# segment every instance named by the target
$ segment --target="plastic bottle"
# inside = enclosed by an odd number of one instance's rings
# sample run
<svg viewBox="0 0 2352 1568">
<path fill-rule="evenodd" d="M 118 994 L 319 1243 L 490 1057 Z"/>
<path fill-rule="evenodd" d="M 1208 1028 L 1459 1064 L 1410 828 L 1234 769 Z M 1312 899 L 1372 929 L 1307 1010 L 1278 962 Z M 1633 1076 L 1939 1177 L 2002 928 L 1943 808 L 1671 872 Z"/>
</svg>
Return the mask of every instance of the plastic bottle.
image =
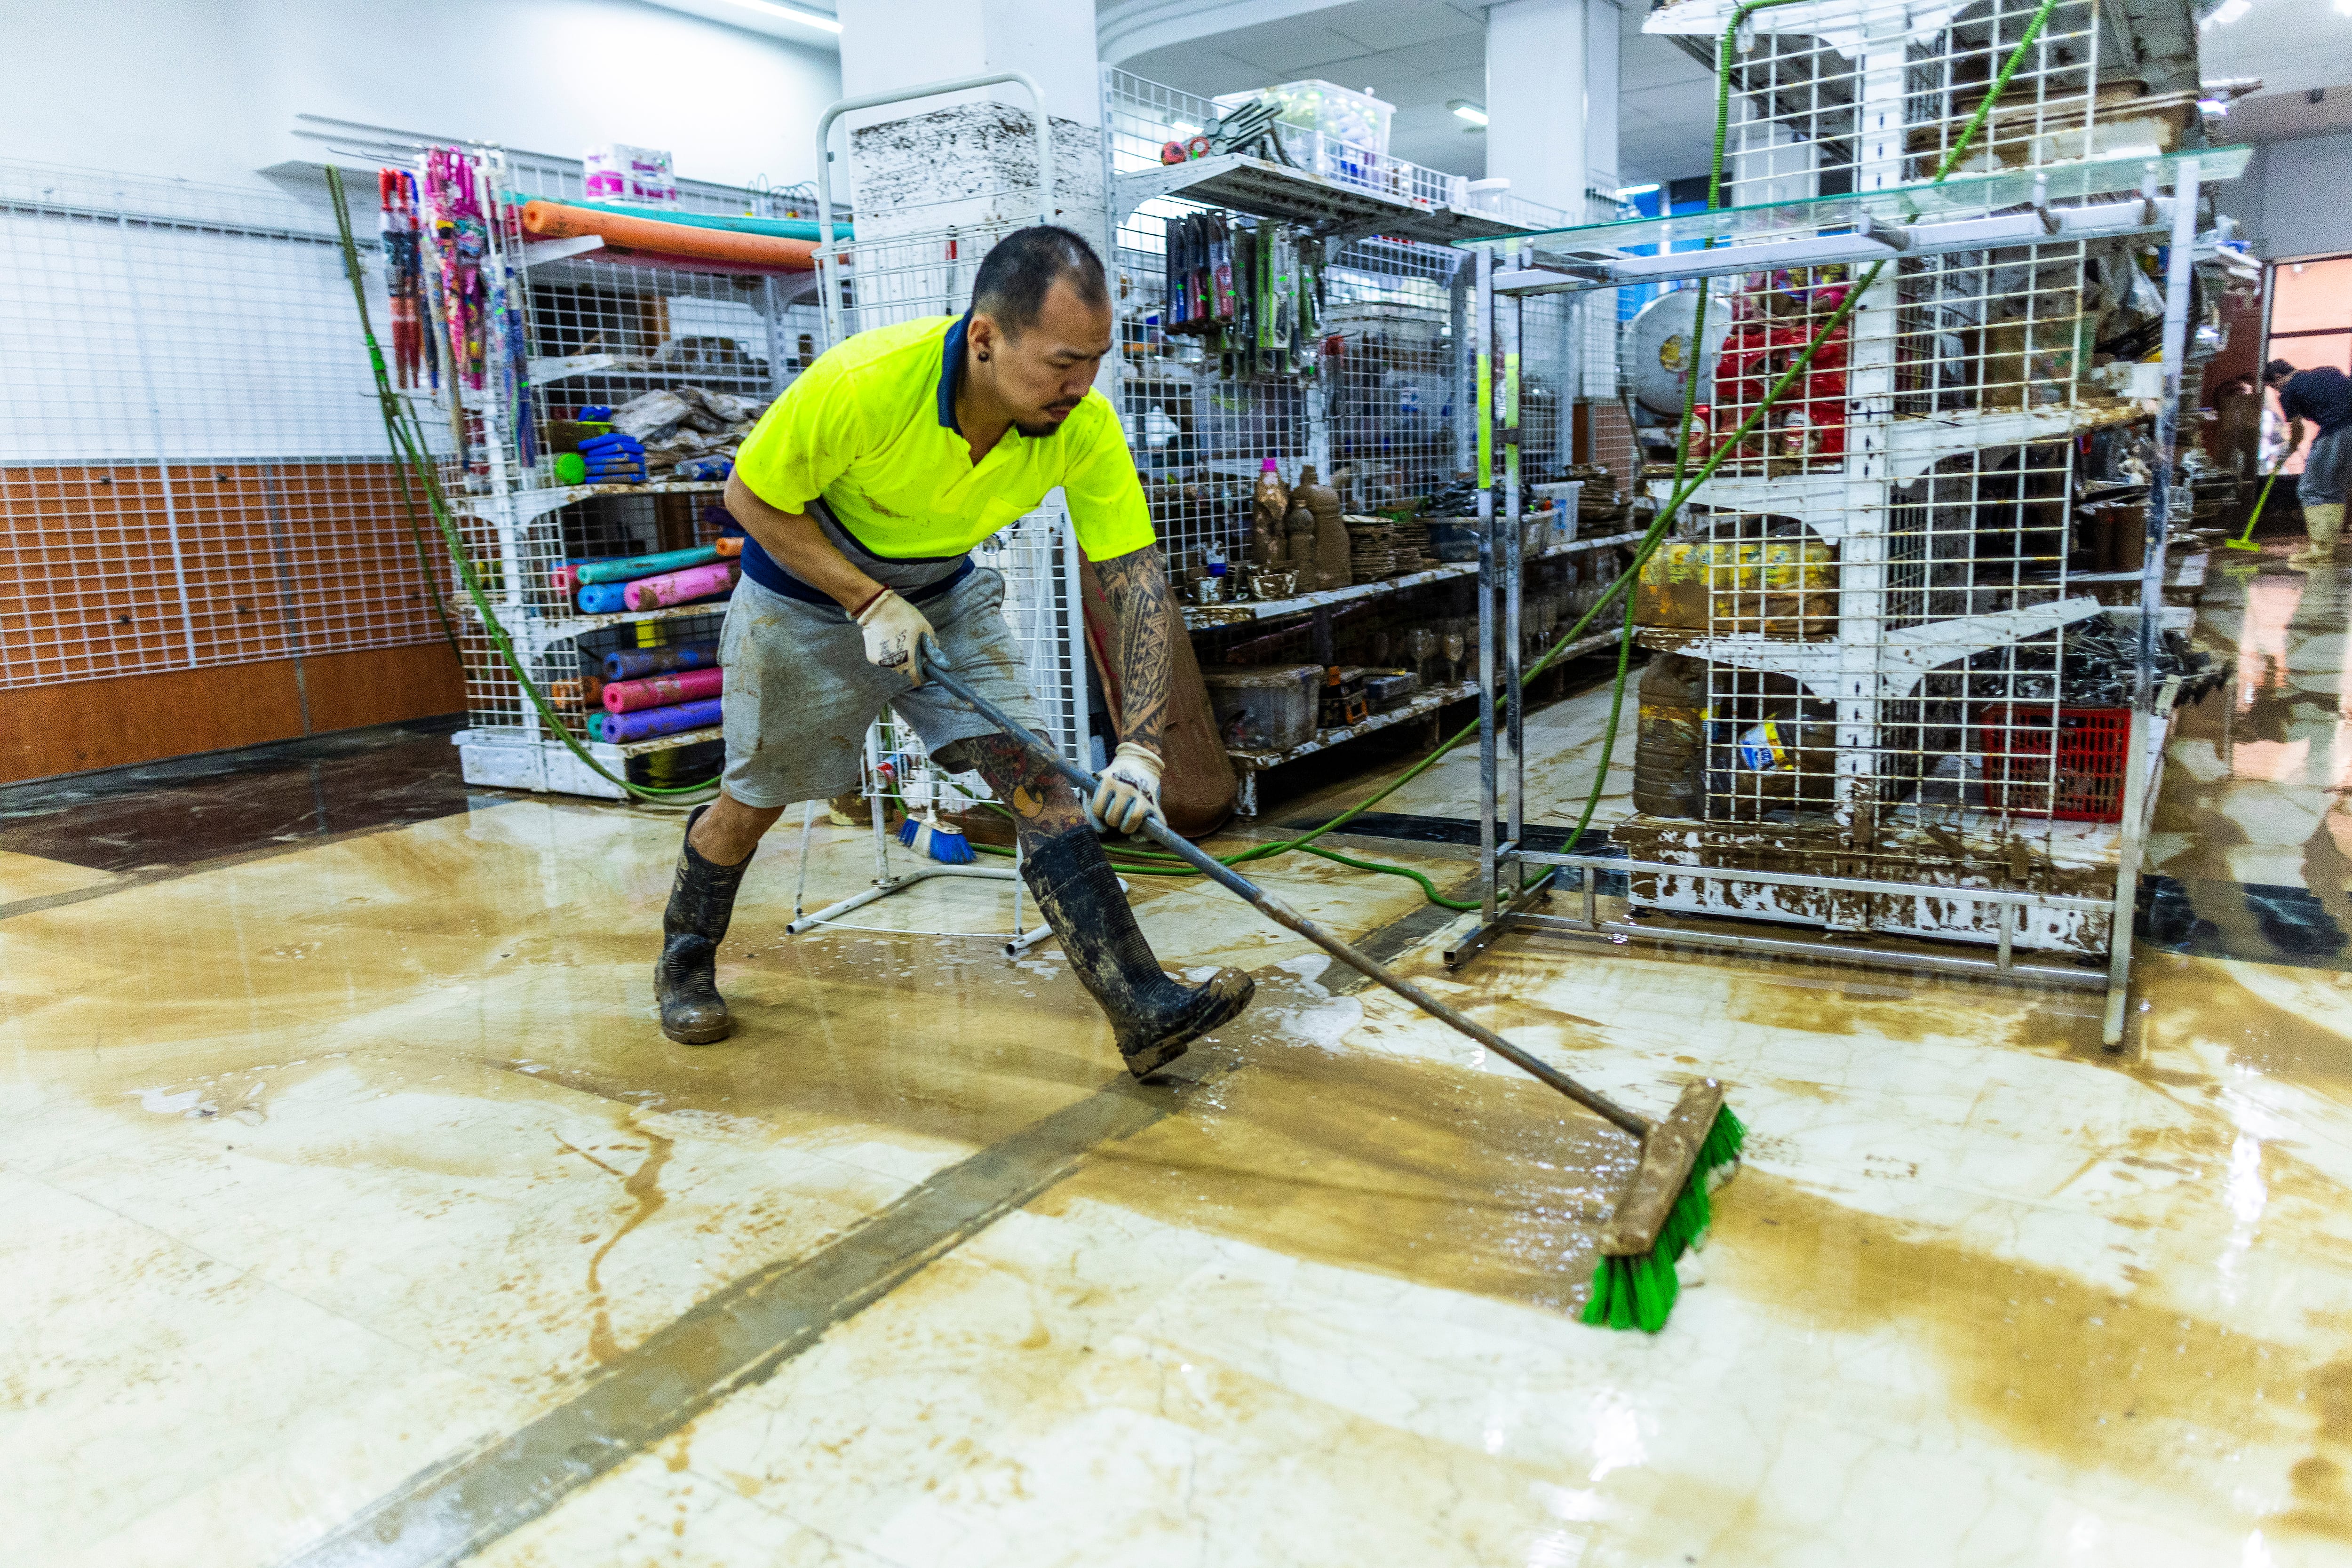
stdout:
<svg viewBox="0 0 2352 1568">
<path fill-rule="evenodd" d="M 1297 592 L 1313 592 L 1318 587 L 1316 546 L 1316 519 L 1303 494 L 1293 492 L 1285 523 L 1285 567 L 1297 574 Z"/>
<path fill-rule="evenodd" d="M 1250 563 L 1256 567 L 1279 568 L 1285 563 L 1285 521 L 1291 505 L 1289 492 L 1280 476 L 1275 458 L 1269 457 L 1263 461 L 1261 473 L 1255 486 L 1250 551 Z"/>
<path fill-rule="evenodd" d="M 1320 483 L 1314 465 L 1303 466 L 1299 483 L 1294 493 L 1294 502 L 1303 501 L 1314 518 L 1316 587 L 1319 589 L 1343 588 L 1352 584 L 1352 546 L 1346 528 L 1337 489 Z"/>
</svg>

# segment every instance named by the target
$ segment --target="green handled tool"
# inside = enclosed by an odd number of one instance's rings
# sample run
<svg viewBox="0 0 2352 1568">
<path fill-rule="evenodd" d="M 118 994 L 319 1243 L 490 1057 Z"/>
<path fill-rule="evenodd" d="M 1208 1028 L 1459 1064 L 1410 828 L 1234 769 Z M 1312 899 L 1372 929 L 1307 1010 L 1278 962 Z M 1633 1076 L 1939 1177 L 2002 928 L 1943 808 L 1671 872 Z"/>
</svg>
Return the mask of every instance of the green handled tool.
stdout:
<svg viewBox="0 0 2352 1568">
<path fill-rule="evenodd" d="M 2272 488 L 2284 468 L 2284 458 L 2279 466 L 2266 479 L 2242 533 L 2238 539 L 2222 542 L 2227 549 L 2258 552 L 2262 547 L 2251 542 L 2253 531 Z"/>
<path fill-rule="evenodd" d="M 1746 1131 L 1723 1100 L 1721 1083 L 1707 1078 L 1687 1086 L 1668 1115 L 1654 1121 L 1622 1107 L 1397 975 L 1202 850 L 1154 816 L 1145 823 L 1142 833 L 1276 921 L 1639 1141 L 1640 1158 L 1600 1238 L 1601 1258 L 1582 1321 L 1654 1332 L 1663 1326 L 1678 1293 L 1675 1262 L 1709 1224 L 1708 1177 L 1714 1170 L 1737 1159 Z M 924 637 L 919 650 L 926 677 L 968 705 L 1090 799 L 1100 783 L 965 683 L 933 639 Z"/>
</svg>

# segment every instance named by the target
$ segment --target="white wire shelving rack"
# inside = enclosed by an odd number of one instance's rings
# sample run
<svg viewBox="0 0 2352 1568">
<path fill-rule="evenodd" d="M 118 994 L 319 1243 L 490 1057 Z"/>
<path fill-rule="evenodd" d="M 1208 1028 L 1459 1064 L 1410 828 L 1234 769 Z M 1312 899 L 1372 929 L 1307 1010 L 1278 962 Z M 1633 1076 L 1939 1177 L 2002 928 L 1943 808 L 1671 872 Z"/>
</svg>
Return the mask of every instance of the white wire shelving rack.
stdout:
<svg viewBox="0 0 2352 1568">
<path fill-rule="evenodd" d="M 1466 258 L 1451 241 L 1503 226 L 1535 231 L 1562 223 L 1565 214 L 1506 195 L 1473 206 L 1466 180 L 1294 126 L 1282 126 L 1280 161 L 1268 146 L 1162 163 L 1162 146 L 1198 136 L 1222 111 L 1210 100 L 1106 67 L 1103 108 L 1109 255 L 1118 276 L 1121 353 L 1113 386 L 1174 580 L 1184 584 L 1216 553 L 1239 569 L 1246 555 L 1253 485 L 1268 458 L 1289 483 L 1310 463 L 1357 517 L 1403 512 L 1469 473 L 1474 391 L 1465 326 L 1469 300 Z M 1257 774 L 1472 696 L 1458 651 L 1470 627 L 1468 563 L 1266 599 L 1186 605 L 1203 664 L 1369 664 L 1415 668 L 1425 687 L 1410 703 L 1276 752 L 1228 742 L 1244 816 L 1255 815 Z M 1203 212 L 1221 216 L 1237 236 L 1273 227 L 1277 244 L 1302 244 L 1320 258 L 1322 287 L 1312 352 L 1279 373 L 1241 366 L 1167 329 L 1170 227 Z M 1545 478 L 1570 461 L 1570 407 L 1581 395 L 1580 341 L 1591 323 L 1572 300 L 1540 300 L 1526 311 L 1527 461 Z M 1576 612 L 1605 585 L 1622 540 L 1583 539 L 1541 548 L 1528 560 L 1530 597 Z M 1403 648 L 1406 622 L 1437 625 L 1437 651 L 1409 658 Z M 1587 651 L 1614 644 L 1610 628 Z"/>
<path fill-rule="evenodd" d="M 563 484 L 555 477 L 551 428 L 583 407 L 621 405 L 649 391 L 694 387 L 732 401 L 737 433 L 813 359 L 822 329 L 812 275 L 759 276 L 606 259 L 581 240 L 520 242 L 514 225 L 488 221 L 481 267 L 496 290 L 519 301 L 525 350 L 522 375 L 503 374 L 496 362 L 478 388 L 461 384 L 443 353 L 437 384 L 409 390 L 424 426 L 450 438 L 443 481 L 468 550 L 483 571 L 493 613 L 527 675 L 575 742 L 606 770 L 641 784 L 681 784 L 716 772 L 721 744 L 716 724 L 624 743 L 595 740 L 587 728 L 594 680 L 606 654 L 717 642 L 724 599 L 642 611 L 585 614 L 555 574 L 568 561 L 669 551 L 709 542 L 720 531 L 722 480 L 652 478 L 652 482 Z M 469 723 L 454 737 L 468 784 L 619 800 L 626 793 L 588 767 L 553 733 L 488 637 L 477 608 L 459 595 Z M 561 161 L 478 145 L 449 149 L 473 164 L 485 210 L 494 215 L 533 199 L 579 200 L 578 169 Z M 680 190 L 679 209 L 702 214 L 800 216 L 808 204 L 802 195 L 688 184 Z M 388 165 L 418 166 L 429 146 L 386 132 L 369 141 Z"/>
<path fill-rule="evenodd" d="M 1504 675 L 1482 701 L 1482 909 L 1449 945 L 1448 963 L 1465 964 L 1513 928 L 2105 989 L 2108 1043 L 2120 1040 L 2139 866 L 2177 684 L 2154 678 L 2158 627 L 2194 615 L 2165 608 L 2168 534 L 2188 515 L 2174 454 L 2201 188 L 2244 167 L 2246 149 L 2205 147 L 2195 108 L 2194 28 L 2082 0 L 2059 5 L 1951 177 L 1934 177 L 2037 8 L 2013 0 L 1959 12 L 1857 0 L 1811 0 L 1749 13 L 1729 47 L 1733 111 L 1721 210 L 1474 241 L 1477 331 L 1508 354 L 1532 300 L 1666 279 L 1720 278 L 1710 308 L 1733 311 L 1724 346 L 1688 372 L 1699 379 L 1690 468 L 1731 434 L 1874 264 L 1885 264 L 1805 376 L 1695 492 L 1643 584 L 1642 640 L 1673 661 L 1656 689 L 1689 711 L 1654 731 L 1646 671 L 1638 761 L 1674 782 L 1611 828 L 1612 855 L 1530 849 L 1518 682 L 1520 470 L 1510 463 L 1481 499 L 1497 519 L 1481 555 L 1479 658 Z M 2087 594 L 2084 532 L 2085 502 L 2128 493 L 2145 496 L 2137 615 Z M 2088 666 L 2068 630 L 2113 614 L 2139 644 L 2128 704 L 2091 710 L 2068 694 Z M 1652 13 L 1648 31 L 1719 38 L 1731 5 L 1685 0 Z M 2063 736 L 2101 725 L 2121 743 L 2094 801 Z M 1599 909 L 1602 873 L 1624 889 L 1615 919 Z M 1546 912 L 1548 898 L 1580 889 L 1580 916 Z"/>
</svg>

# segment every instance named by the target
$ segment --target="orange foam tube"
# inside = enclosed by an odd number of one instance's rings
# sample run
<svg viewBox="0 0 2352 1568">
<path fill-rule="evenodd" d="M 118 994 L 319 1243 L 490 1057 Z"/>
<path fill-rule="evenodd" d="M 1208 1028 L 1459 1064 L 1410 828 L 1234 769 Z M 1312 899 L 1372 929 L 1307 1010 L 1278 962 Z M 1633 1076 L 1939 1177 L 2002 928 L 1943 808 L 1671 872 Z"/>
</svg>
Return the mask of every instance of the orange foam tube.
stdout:
<svg viewBox="0 0 2352 1568">
<path fill-rule="evenodd" d="M 686 226 L 535 200 L 523 206 L 522 222 L 526 232 L 544 239 L 599 236 L 611 247 L 783 270 L 814 271 L 815 242 Z"/>
</svg>

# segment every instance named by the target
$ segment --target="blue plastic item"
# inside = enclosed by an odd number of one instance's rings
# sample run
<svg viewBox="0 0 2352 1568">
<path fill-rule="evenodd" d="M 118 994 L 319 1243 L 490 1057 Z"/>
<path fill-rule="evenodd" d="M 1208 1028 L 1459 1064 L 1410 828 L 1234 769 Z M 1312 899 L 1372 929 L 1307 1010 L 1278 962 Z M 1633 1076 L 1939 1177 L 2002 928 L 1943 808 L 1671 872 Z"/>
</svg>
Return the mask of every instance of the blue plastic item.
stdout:
<svg viewBox="0 0 2352 1568">
<path fill-rule="evenodd" d="M 578 603 L 582 613 L 594 615 L 619 613 L 626 609 L 625 594 L 628 584 L 599 584 L 584 586 L 579 591 Z"/>
</svg>

